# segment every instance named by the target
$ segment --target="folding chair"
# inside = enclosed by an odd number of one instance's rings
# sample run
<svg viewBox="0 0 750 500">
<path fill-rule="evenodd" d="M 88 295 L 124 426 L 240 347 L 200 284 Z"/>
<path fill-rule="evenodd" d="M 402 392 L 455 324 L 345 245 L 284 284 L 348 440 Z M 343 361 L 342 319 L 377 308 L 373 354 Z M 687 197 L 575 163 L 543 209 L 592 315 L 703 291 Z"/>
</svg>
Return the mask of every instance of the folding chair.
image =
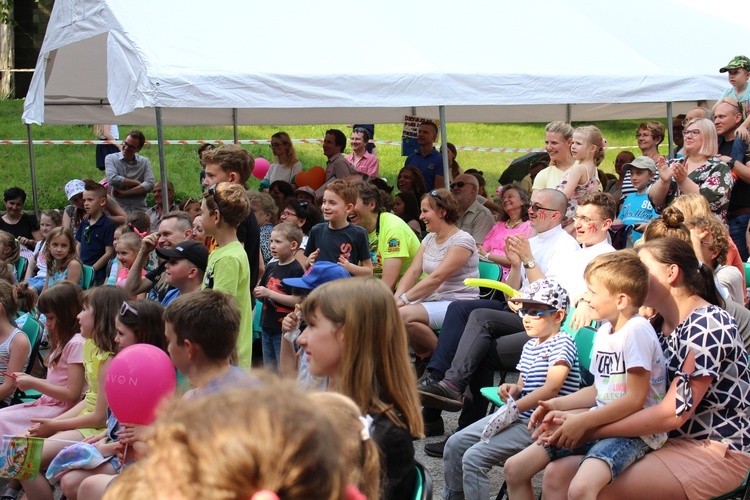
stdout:
<svg viewBox="0 0 750 500">
<path fill-rule="evenodd" d="M 15 276 L 17 281 L 20 282 L 24 280 L 25 276 L 28 266 L 28 259 L 22 256 L 21 256 L 15 264 Z"/>
<path fill-rule="evenodd" d="M 417 477 L 413 498 L 415 500 L 431 500 L 433 495 L 433 482 L 430 474 L 420 462 L 416 462 Z"/>
<path fill-rule="evenodd" d="M 748 484 L 750 477 L 750 472 L 749 470 L 743 482 L 743 483 L 733 490 L 731 491 L 716 497 L 714 497 L 710 500 L 724 500 L 739 499 L 746 500 L 750 499 L 750 487 L 749 489 Z"/>
<path fill-rule="evenodd" d="M 86 265 L 82 265 L 81 288 L 84 290 L 90 289 L 93 284 L 95 272 L 92 266 Z"/>
<path fill-rule="evenodd" d="M 27 364 L 24 373 L 31 374 L 35 362 L 39 356 L 39 352 L 42 336 L 42 325 L 35 319 L 29 316 L 23 325 L 20 329 L 26 334 L 29 340 L 31 347 Z M 11 399 L 11 404 L 15 404 L 33 401 L 41 396 L 39 392 L 30 390 L 25 392 L 17 389 Z"/>
</svg>

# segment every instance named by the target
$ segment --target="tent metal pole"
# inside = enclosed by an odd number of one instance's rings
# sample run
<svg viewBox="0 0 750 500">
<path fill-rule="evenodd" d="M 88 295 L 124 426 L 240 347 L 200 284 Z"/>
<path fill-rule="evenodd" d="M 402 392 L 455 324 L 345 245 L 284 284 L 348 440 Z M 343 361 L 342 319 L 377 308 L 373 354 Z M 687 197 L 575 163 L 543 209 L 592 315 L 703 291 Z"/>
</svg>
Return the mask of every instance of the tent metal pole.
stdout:
<svg viewBox="0 0 750 500">
<path fill-rule="evenodd" d="M 449 164 L 447 144 L 447 136 L 445 114 L 445 106 L 440 105 L 439 110 L 440 126 L 441 140 L 441 150 L 443 159 L 444 181 L 446 188 L 450 185 Z"/>
<path fill-rule="evenodd" d="M 37 187 L 37 183 L 35 167 L 34 147 L 33 144 L 31 124 L 27 124 L 27 133 L 29 154 L 32 194 L 35 217 L 39 220 L 40 215 L 38 202 Z"/>
<path fill-rule="evenodd" d="M 160 167 L 160 175 L 163 193 L 168 191 L 168 182 L 166 165 L 164 143 L 162 113 L 161 107 L 156 107 L 155 109 L 157 130 L 158 146 L 158 152 Z M 167 214 L 170 208 L 168 196 L 163 196 L 163 214 Z"/>
<path fill-rule="evenodd" d="M 566 123 L 571 123 L 572 115 L 572 106 L 571 104 L 567 104 L 566 107 L 566 120 L 565 118 Z"/>
<path fill-rule="evenodd" d="M 238 117 L 237 108 L 232 108 L 233 133 L 233 138 L 234 144 L 238 144 Z"/>
<path fill-rule="evenodd" d="M 668 128 L 667 126 L 668 136 L 668 150 L 669 158 L 675 158 L 674 145 L 674 141 L 673 118 L 673 110 L 671 101 L 666 103 L 667 116 Z"/>
</svg>

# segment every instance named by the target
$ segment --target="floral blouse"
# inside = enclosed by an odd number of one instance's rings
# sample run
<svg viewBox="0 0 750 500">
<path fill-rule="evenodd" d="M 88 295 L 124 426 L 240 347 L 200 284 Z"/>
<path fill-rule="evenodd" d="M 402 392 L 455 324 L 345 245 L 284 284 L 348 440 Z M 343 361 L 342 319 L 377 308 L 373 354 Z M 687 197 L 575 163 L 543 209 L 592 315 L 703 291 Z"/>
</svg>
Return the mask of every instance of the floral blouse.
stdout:
<svg viewBox="0 0 750 500">
<path fill-rule="evenodd" d="M 706 198 L 713 213 L 725 221 L 731 193 L 735 181 L 729 166 L 717 157 L 711 157 L 702 165 L 689 174 L 688 178 L 694 182 L 699 188 L 700 195 Z M 683 194 L 676 182 L 672 179 L 667 193 L 665 206 L 654 206 L 658 214 L 677 197 Z M 669 160 L 670 166 L 681 159 Z"/>
<path fill-rule="evenodd" d="M 746 415 L 750 406 L 750 371 L 748 367 L 748 354 L 738 333 L 736 323 L 728 313 L 717 306 L 712 305 L 695 309 L 668 337 L 660 336 L 667 364 L 668 382 L 677 379 L 677 403 L 675 411 L 678 417 L 694 405 L 689 378 L 707 376 L 713 379 L 706 393 L 698 405 L 692 417 L 679 428 L 670 433 L 670 437 L 687 437 L 698 440 L 705 439 L 722 442 L 732 449 L 746 453 L 750 452 L 750 421 Z M 695 356 L 695 370 L 690 374 L 680 371 L 690 351 Z"/>
</svg>

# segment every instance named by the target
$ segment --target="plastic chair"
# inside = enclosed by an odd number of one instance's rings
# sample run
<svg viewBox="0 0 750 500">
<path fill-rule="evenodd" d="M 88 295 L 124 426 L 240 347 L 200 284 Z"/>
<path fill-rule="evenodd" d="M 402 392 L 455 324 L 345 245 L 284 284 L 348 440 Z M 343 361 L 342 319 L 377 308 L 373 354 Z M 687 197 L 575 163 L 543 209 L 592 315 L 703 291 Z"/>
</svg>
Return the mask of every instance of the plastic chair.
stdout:
<svg viewBox="0 0 750 500">
<path fill-rule="evenodd" d="M 746 287 L 750 288 L 750 263 L 745 262 L 743 265 L 745 273 L 745 279 Z"/>
<path fill-rule="evenodd" d="M 750 488 L 748 488 L 748 481 L 750 478 L 750 472 L 749 470 L 743 482 L 743 483 L 733 490 L 731 491 L 716 497 L 714 497 L 710 500 L 722 500 L 739 499 L 746 500 L 750 499 Z"/>
<path fill-rule="evenodd" d="M 420 462 L 416 462 L 416 468 L 417 474 L 416 483 L 413 498 L 415 500 L 431 500 L 433 496 L 433 482 L 430 474 Z"/>
<path fill-rule="evenodd" d="M 20 282 L 24 280 L 25 276 L 28 266 L 28 259 L 22 256 L 21 256 L 15 264 L 15 276 L 17 281 Z"/>
<path fill-rule="evenodd" d="M 42 338 L 42 325 L 35 319 L 29 316 L 23 325 L 20 329 L 26 334 L 30 343 L 31 347 L 26 367 L 24 371 L 27 374 L 31 374 L 35 361 L 39 355 L 39 351 Z M 32 401 L 40 397 L 41 393 L 34 391 L 28 391 L 24 392 L 17 388 L 11 400 L 11 404 L 15 404 Z"/>
<path fill-rule="evenodd" d="M 81 287 L 84 291 L 92 287 L 94 279 L 95 272 L 93 267 L 88 265 L 82 265 Z"/>
<path fill-rule="evenodd" d="M 480 260 L 478 263 L 478 267 L 479 277 L 483 279 L 488 279 L 497 281 L 501 274 L 500 266 L 492 262 Z"/>
</svg>

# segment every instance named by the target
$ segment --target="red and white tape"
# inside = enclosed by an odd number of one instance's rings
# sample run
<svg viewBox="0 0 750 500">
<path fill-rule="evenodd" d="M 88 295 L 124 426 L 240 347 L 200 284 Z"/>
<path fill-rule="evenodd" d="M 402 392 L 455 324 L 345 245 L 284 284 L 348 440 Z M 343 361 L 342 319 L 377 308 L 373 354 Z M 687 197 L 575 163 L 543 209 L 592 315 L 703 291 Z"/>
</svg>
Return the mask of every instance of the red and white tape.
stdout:
<svg viewBox="0 0 750 500">
<path fill-rule="evenodd" d="M 502 153 L 527 153 L 544 152 L 543 148 L 478 147 L 470 146 L 457 146 L 456 149 L 462 151 Z M 94 140 L 35 140 L 33 145 L 83 145 L 114 144 L 110 141 Z M 220 145 L 233 144 L 233 140 L 165 140 L 164 145 L 202 145 L 207 143 Z M 270 145 L 270 140 L 260 140 L 245 139 L 236 141 L 239 145 Z M 0 139 L 0 145 L 28 145 L 28 140 L 6 140 Z M 297 139 L 291 142 L 301 144 L 322 144 L 323 139 Z M 371 141 L 378 145 L 401 146 L 401 141 Z M 606 150 L 636 149 L 638 146 L 608 146 Z M 156 142 L 146 141 L 146 144 L 156 145 Z M 667 147 L 667 145 L 662 144 L 661 147 Z"/>
</svg>

